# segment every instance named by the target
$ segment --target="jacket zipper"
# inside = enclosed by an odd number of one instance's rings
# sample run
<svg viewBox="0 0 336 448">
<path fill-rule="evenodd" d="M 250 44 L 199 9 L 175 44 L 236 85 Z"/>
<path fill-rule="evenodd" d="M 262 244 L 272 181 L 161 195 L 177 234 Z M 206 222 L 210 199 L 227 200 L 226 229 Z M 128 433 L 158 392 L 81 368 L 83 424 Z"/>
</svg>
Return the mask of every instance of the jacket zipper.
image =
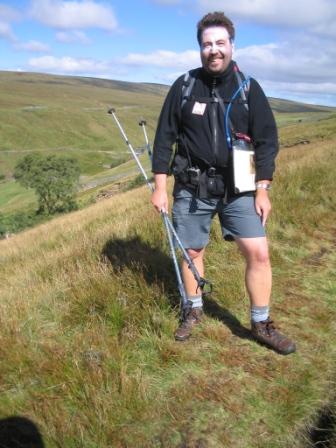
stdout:
<svg viewBox="0 0 336 448">
<path fill-rule="evenodd" d="M 218 133 L 217 118 L 218 100 L 215 94 L 216 82 L 216 78 L 213 78 L 212 85 L 211 95 L 212 101 L 211 100 L 212 108 L 212 122 L 213 140 L 213 144 L 212 144 L 215 163 L 216 166 L 218 151 Z"/>
</svg>

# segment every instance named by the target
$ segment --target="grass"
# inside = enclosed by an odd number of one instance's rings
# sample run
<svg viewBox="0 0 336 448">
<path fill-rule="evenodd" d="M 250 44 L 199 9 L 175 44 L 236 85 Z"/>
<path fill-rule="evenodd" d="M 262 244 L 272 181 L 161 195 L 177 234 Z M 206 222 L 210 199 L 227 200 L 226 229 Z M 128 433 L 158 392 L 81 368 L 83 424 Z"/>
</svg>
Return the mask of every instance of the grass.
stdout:
<svg viewBox="0 0 336 448">
<path fill-rule="evenodd" d="M 298 342 L 298 352 L 288 357 L 282 357 L 260 346 L 249 338 L 248 299 L 243 284 L 243 262 L 234 245 L 222 242 L 218 222 L 213 226 L 211 243 L 207 252 L 207 275 L 214 283 L 214 295 L 207 300 L 205 321 L 188 343 L 176 343 L 172 337 L 178 319 L 178 297 L 173 269 L 161 220 L 149 204 L 149 192 L 145 186 L 113 197 L 0 242 L 0 316 L 1 321 L 0 416 L 17 415 L 25 416 L 37 424 L 47 447 L 137 447 L 141 448 L 168 447 L 309 448 L 322 436 L 313 429 L 325 414 L 333 423 L 335 376 L 335 245 L 336 239 L 335 172 L 336 160 L 335 139 L 329 136 L 325 140 L 281 150 L 279 157 L 277 174 L 272 192 L 273 212 L 268 228 L 274 273 L 273 313 L 281 327 Z"/>
<path fill-rule="evenodd" d="M 23 187 L 18 183 L 13 180 L 6 182 L 0 182 L 0 210 L 1 212 L 5 211 L 9 212 L 24 208 L 33 204 L 36 205 L 36 198 L 34 192 Z"/>
<path fill-rule="evenodd" d="M 131 124 L 130 136 L 136 145 L 143 144 L 143 137 L 135 125 L 144 114 L 148 121 L 148 135 L 152 137 L 156 121 L 162 102 L 162 87 L 94 79 L 23 73 L 0 72 L 0 90 L 1 94 L 0 121 L 1 140 L 0 151 L 1 156 L 7 151 L 12 151 L 14 156 L 18 152 L 30 150 L 72 151 L 80 158 L 95 151 L 97 156 L 103 157 L 101 151 L 108 151 L 116 156 L 124 153 L 124 142 L 118 133 L 114 132 L 110 116 L 106 113 L 109 107 L 114 106 L 124 121 L 126 128 Z M 7 158 L 1 159 L 4 171 L 12 169 L 11 160 Z M 96 167 L 92 159 L 92 170 Z M 97 166 L 94 172 L 98 172 Z"/>
</svg>

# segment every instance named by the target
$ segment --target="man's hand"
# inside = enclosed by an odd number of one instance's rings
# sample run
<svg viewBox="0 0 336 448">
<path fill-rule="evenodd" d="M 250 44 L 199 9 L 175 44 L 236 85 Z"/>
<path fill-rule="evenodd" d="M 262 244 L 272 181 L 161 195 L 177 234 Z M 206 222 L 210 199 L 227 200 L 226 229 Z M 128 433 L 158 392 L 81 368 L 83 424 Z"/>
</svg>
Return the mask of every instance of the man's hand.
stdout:
<svg viewBox="0 0 336 448">
<path fill-rule="evenodd" d="M 155 189 L 152 195 L 151 200 L 152 203 L 158 212 L 164 211 L 162 212 L 168 212 L 168 198 L 166 186 L 167 179 L 167 175 L 165 174 L 157 174 L 153 177 L 155 177 Z"/>
<path fill-rule="evenodd" d="M 166 191 L 165 190 L 155 189 L 152 195 L 151 200 L 152 203 L 158 212 L 168 212 L 168 196 Z"/>
<path fill-rule="evenodd" d="M 271 210 L 271 203 L 269 198 L 268 191 L 264 189 L 258 189 L 256 190 L 255 203 L 255 207 L 257 214 L 261 217 L 262 221 L 262 225 L 265 227 L 267 219 Z"/>
</svg>

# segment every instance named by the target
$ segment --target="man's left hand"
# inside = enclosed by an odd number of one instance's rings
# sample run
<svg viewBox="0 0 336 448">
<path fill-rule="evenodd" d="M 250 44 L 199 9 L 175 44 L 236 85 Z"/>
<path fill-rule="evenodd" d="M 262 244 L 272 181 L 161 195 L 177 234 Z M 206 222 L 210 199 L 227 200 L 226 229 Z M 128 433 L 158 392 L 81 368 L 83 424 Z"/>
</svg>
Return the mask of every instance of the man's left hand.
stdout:
<svg viewBox="0 0 336 448">
<path fill-rule="evenodd" d="M 255 202 L 255 206 L 257 214 L 261 217 L 262 221 L 262 225 L 265 227 L 267 219 L 271 210 L 271 204 L 268 193 L 269 192 L 264 189 L 257 189 L 256 191 Z"/>
</svg>

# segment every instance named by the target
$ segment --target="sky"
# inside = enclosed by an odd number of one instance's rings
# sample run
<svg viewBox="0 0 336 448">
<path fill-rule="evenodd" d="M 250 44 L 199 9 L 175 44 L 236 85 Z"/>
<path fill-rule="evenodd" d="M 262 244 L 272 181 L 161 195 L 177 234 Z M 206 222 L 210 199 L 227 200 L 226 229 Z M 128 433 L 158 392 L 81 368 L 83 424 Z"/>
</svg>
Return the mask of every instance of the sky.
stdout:
<svg viewBox="0 0 336 448">
<path fill-rule="evenodd" d="M 203 15 L 212 11 L 223 11 L 234 22 L 236 30 L 234 57 L 242 71 L 258 80 L 268 96 L 316 104 L 336 106 L 336 0 L 330 0 L 201 0 L 4 0 L 0 2 L 0 70 L 39 72 L 66 75 L 86 76 L 137 82 L 152 82 L 170 85 L 178 76 L 193 68 L 200 66 L 199 48 L 196 37 L 196 24 Z"/>
</svg>

